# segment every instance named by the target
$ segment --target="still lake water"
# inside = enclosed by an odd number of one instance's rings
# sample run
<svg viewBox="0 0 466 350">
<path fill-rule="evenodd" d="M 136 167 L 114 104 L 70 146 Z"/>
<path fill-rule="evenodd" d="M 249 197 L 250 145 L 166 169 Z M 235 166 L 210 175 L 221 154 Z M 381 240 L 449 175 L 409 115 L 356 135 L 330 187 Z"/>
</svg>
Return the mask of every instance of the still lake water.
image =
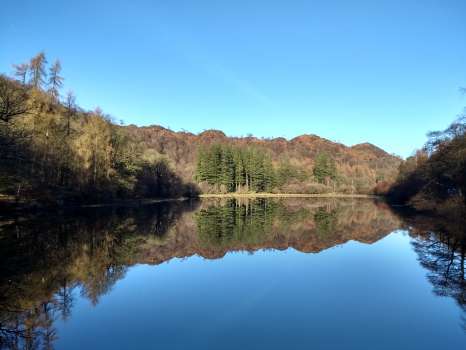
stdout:
<svg viewBox="0 0 466 350">
<path fill-rule="evenodd" d="M 430 218 L 399 215 L 384 203 L 371 200 L 302 199 L 206 200 L 193 202 L 167 202 L 135 208 L 91 209 L 57 215 L 0 219 L 0 338 L 2 348 L 56 349 L 356 349 L 461 349 L 466 345 L 466 285 L 464 281 L 464 224 L 440 223 Z"/>
</svg>

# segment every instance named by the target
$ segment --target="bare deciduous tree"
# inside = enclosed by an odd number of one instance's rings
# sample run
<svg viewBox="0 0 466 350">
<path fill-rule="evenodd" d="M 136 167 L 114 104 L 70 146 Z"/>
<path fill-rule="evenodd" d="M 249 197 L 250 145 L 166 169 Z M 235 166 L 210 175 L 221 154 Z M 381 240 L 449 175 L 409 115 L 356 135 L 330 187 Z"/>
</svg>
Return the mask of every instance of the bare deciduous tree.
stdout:
<svg viewBox="0 0 466 350">
<path fill-rule="evenodd" d="M 66 96 L 65 103 L 66 110 L 67 124 L 67 136 L 71 135 L 70 134 L 70 121 L 76 110 L 76 98 L 73 92 L 72 91 L 68 91 Z"/>
</svg>

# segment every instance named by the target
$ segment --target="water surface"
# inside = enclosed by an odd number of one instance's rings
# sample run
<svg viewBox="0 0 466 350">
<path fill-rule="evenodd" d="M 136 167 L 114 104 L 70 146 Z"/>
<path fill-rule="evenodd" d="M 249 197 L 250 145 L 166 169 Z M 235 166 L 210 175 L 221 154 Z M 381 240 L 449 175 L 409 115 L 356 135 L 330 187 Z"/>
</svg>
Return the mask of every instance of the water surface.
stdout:
<svg viewBox="0 0 466 350">
<path fill-rule="evenodd" d="M 0 331 L 3 348 L 106 349 L 236 349 L 240 348 L 295 349 L 392 349 L 399 348 L 420 349 L 461 348 L 466 342 L 466 290 L 464 280 L 464 237 L 462 224 L 440 223 L 433 219 L 399 215 L 384 203 L 365 199 L 257 199 L 253 200 L 211 200 L 162 203 L 136 208 L 89 209 L 71 213 L 23 218 L 2 218 L 0 229 Z"/>
</svg>

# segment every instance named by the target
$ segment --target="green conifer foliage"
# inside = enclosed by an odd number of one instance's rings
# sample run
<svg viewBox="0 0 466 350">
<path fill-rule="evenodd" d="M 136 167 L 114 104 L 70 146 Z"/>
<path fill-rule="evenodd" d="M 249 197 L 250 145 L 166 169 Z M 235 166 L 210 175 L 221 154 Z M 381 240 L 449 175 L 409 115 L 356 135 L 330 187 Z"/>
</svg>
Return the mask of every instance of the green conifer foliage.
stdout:
<svg viewBox="0 0 466 350">
<path fill-rule="evenodd" d="M 327 153 L 321 153 L 316 156 L 313 172 L 315 177 L 319 183 L 324 183 L 328 184 L 330 180 L 336 180 L 337 176 L 335 161 Z"/>
<path fill-rule="evenodd" d="M 218 189 L 223 189 L 228 192 L 245 191 L 263 192 L 272 190 L 276 183 L 275 171 L 270 156 L 262 150 L 244 147 L 234 147 L 227 145 L 215 144 L 208 147 L 202 147 L 199 149 L 196 173 L 196 180 L 200 182 L 206 182 L 210 185 L 214 186 Z"/>
</svg>

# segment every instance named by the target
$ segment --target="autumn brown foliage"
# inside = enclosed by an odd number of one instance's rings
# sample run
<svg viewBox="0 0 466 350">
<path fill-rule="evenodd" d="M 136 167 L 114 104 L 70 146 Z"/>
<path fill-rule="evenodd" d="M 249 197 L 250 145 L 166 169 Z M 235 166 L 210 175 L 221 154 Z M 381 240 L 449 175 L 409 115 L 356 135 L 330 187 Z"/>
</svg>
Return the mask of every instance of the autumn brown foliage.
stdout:
<svg viewBox="0 0 466 350">
<path fill-rule="evenodd" d="M 398 180 L 389 191 L 389 198 L 394 202 L 413 205 L 419 208 L 433 210 L 447 210 L 446 208 L 459 205 L 464 206 L 466 202 L 466 116 L 462 115 L 443 131 L 429 133 L 429 139 L 424 148 L 401 164 Z"/>
<path fill-rule="evenodd" d="M 288 141 L 284 138 L 266 139 L 251 137 L 227 137 L 223 132 L 216 130 L 210 130 L 197 134 L 185 132 L 177 132 L 155 125 L 144 127 L 130 126 L 125 127 L 132 139 L 136 139 L 146 149 L 150 149 L 167 156 L 176 172 L 185 181 L 192 181 L 196 172 L 196 167 L 199 151 L 207 146 L 218 145 L 224 145 L 242 149 L 255 149 L 265 153 L 271 158 L 277 177 L 274 191 L 287 193 L 317 193 L 330 192 L 353 193 L 383 193 L 397 177 L 398 167 L 401 162 L 400 158 L 389 154 L 377 147 L 368 143 L 350 147 L 324 139 L 314 135 L 303 135 Z M 331 176 L 322 184 L 313 174 L 316 158 L 323 154 L 329 155 L 336 167 L 336 176 Z"/>
</svg>

